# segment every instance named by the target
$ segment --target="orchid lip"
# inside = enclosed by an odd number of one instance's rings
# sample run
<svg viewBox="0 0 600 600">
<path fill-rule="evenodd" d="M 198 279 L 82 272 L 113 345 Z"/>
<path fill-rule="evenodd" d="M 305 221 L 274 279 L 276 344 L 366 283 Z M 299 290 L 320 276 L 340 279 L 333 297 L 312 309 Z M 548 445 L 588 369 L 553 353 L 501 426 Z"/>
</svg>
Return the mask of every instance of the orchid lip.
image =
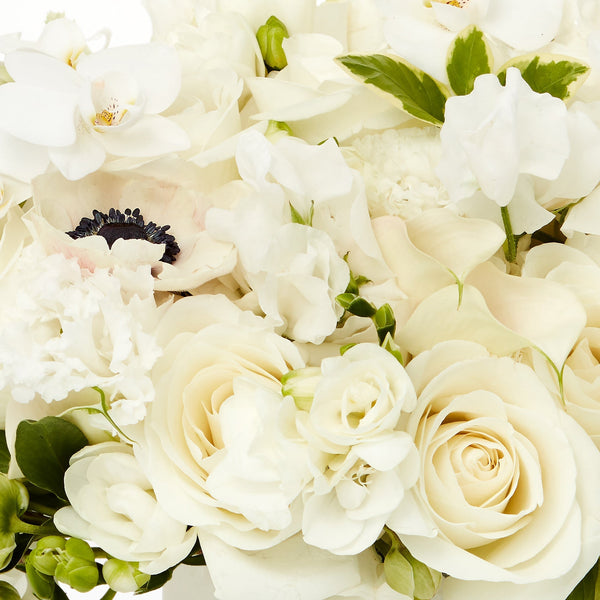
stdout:
<svg viewBox="0 0 600 600">
<path fill-rule="evenodd" d="M 73 240 L 94 235 L 99 235 L 105 239 L 110 249 L 117 239 L 141 239 L 156 244 L 165 244 L 165 251 L 160 261 L 171 264 L 175 261 L 180 249 L 173 235 L 166 233 L 170 225 L 160 226 L 153 222 L 146 223 L 138 208 L 132 210 L 128 208 L 122 211 L 112 208 L 106 214 L 96 210 L 92 210 L 93 218 L 83 217 L 73 231 L 66 232 Z"/>
</svg>

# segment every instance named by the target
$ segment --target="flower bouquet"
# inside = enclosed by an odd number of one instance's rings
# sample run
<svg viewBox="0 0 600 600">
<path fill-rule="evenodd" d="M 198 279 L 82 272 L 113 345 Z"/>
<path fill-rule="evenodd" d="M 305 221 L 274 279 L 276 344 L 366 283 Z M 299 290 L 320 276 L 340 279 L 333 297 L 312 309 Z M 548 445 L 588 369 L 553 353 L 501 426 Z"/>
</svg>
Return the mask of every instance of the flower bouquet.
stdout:
<svg viewBox="0 0 600 600">
<path fill-rule="evenodd" d="M 155 30 L 151 44 L 112 47 L 107 35 L 86 39 L 74 21 L 52 13 L 39 39 L 0 38 L 4 60 L 0 75 L 0 598 L 56 600 L 100 586 L 105 598 L 159 589 L 185 564 L 210 575 L 219 600 L 481 600 L 598 600 L 600 596 L 600 176 L 600 5 L 594 0 L 339 0 L 315 5 L 313 0 L 145 0 Z"/>
</svg>

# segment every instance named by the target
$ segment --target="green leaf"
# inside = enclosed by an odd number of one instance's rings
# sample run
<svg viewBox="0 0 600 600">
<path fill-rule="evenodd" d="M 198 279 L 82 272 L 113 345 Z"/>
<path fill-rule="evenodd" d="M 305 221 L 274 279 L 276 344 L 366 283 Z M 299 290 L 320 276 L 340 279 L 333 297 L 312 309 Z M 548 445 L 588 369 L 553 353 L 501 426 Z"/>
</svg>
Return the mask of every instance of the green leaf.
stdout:
<svg viewBox="0 0 600 600">
<path fill-rule="evenodd" d="M 63 478 L 71 456 L 89 443 L 81 430 L 71 423 L 58 417 L 45 417 L 38 421 L 23 421 L 18 425 L 15 445 L 16 459 L 19 466 L 27 479 L 37 486 L 53 493 L 58 497 L 66 500 Z"/>
<path fill-rule="evenodd" d="M 479 75 L 491 73 L 493 64 L 493 57 L 486 42 L 482 31 L 472 24 L 460 32 L 451 45 L 449 49 L 446 68 L 450 84 L 454 92 L 458 95 L 467 95 L 473 90 L 475 80 Z"/>
<path fill-rule="evenodd" d="M 5 431 L 0 430 L 0 472 L 7 474 L 10 460 L 11 456 L 7 445 Z"/>
<path fill-rule="evenodd" d="M 592 568 L 569 595 L 566 600 L 597 600 L 600 596 L 600 584 L 598 576 L 598 562 Z"/>
<path fill-rule="evenodd" d="M 348 312 L 354 315 L 362 317 L 373 317 L 376 313 L 376 309 L 373 304 L 372 304 L 365 299 L 352 293 L 346 292 L 347 293 L 340 294 L 336 297 L 336 301 Z"/>
<path fill-rule="evenodd" d="M 400 107 L 411 115 L 421 120 L 441 126 L 444 121 L 444 109 L 449 93 L 445 86 L 411 64 L 399 58 L 393 58 L 380 54 L 372 55 L 348 55 L 335 58 L 339 63 L 358 79 L 392 96 L 400 102 Z"/>
<path fill-rule="evenodd" d="M 505 86 L 506 78 L 506 72 L 511 66 L 519 69 L 523 78 L 533 91 L 541 94 L 548 93 L 560 99 L 565 100 L 572 96 L 583 83 L 589 74 L 590 67 L 584 63 L 573 61 L 568 57 L 549 54 L 529 54 L 512 59 L 503 66 L 498 74 L 499 81 Z"/>
</svg>

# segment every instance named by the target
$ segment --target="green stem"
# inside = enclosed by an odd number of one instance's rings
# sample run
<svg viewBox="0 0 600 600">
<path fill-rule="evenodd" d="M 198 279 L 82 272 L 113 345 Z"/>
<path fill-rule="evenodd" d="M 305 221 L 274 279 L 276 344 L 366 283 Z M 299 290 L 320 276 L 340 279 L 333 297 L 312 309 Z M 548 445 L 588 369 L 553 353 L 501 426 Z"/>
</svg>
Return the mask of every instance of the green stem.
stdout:
<svg viewBox="0 0 600 600">
<path fill-rule="evenodd" d="M 100 600 L 111 600 L 115 597 L 116 593 L 116 591 L 111 589 L 108 589 L 105 594 L 104 594 Z"/>
<path fill-rule="evenodd" d="M 506 235 L 505 257 L 508 262 L 513 263 L 516 261 L 517 251 L 515 237 L 513 233 L 509 212 L 507 206 L 503 206 L 501 209 L 502 220 Z"/>
<path fill-rule="evenodd" d="M 53 524 L 41 525 L 36 525 L 25 523 L 16 517 L 12 519 L 10 528 L 13 533 L 22 533 L 41 536 L 50 535 L 55 535 L 59 533 Z"/>
<path fill-rule="evenodd" d="M 57 511 L 57 509 L 32 500 L 29 504 L 28 508 L 36 512 L 40 513 L 44 515 L 53 516 Z"/>
</svg>

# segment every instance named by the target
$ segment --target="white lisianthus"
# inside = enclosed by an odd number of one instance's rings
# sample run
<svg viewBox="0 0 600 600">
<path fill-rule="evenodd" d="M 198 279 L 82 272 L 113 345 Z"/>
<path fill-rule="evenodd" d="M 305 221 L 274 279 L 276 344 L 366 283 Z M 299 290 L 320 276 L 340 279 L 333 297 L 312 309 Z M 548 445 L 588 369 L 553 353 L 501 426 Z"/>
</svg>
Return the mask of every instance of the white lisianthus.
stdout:
<svg viewBox="0 0 600 600">
<path fill-rule="evenodd" d="M 98 269 L 93 273 L 81 268 L 75 259 L 69 259 L 60 254 L 46 256 L 35 243 L 26 248 L 0 281 L 2 309 L 0 313 L 0 389 L 9 390 L 14 401 L 25 403 L 32 401 L 36 394 L 48 403 L 65 399 L 69 393 L 98 385 L 105 391 L 111 406 L 111 416 L 121 425 L 137 422 L 144 417 L 147 403 L 152 402 L 154 392 L 148 373 L 161 352 L 154 338 L 153 331 L 160 313 L 152 294 L 152 279 L 148 268 L 135 271 Z"/>
<path fill-rule="evenodd" d="M 414 409 L 416 398 L 412 384 L 403 368 L 393 356 L 375 344 L 357 344 L 342 356 L 324 359 L 321 366 L 322 377 L 317 381 L 309 415 L 299 414 L 299 429 L 311 443 L 311 448 L 324 452 L 315 458 L 315 481 L 304 495 L 303 535 L 306 542 L 337 554 L 356 554 L 368 548 L 379 536 L 388 517 L 402 502 L 405 490 L 415 484 L 418 474 L 418 464 L 416 450 L 410 436 L 397 428 L 401 413 Z"/>
<path fill-rule="evenodd" d="M 444 581 L 442 593 L 445 600 L 457 600 L 543 597 L 552 600 L 563 600 L 597 559 L 600 548 L 599 510 L 597 500 L 600 490 L 600 454 L 584 431 L 559 408 L 533 370 L 508 358 L 491 357 L 483 347 L 469 342 L 451 341 L 439 345 L 413 359 L 407 368 L 418 394 L 417 408 L 407 418 L 406 430 L 414 437 L 421 459 L 419 484 L 410 493 L 412 509 L 395 511 L 388 524 L 417 559 L 452 576 Z"/>
<path fill-rule="evenodd" d="M 54 516 L 54 523 L 61 532 L 82 539 L 91 540 L 112 556 L 125 561 L 139 562 L 139 569 L 146 574 L 158 574 L 177 564 L 189 554 L 197 538 L 197 532 L 169 516 L 156 500 L 152 487 L 137 462 L 130 447 L 123 444 L 109 442 L 84 448 L 71 458 L 70 465 L 65 474 L 65 490 L 71 506 L 60 509 Z"/>
<path fill-rule="evenodd" d="M 474 89 L 469 95 L 451 97 L 446 103 L 444 124 L 441 131 L 442 157 L 436 172 L 448 190 L 451 202 L 457 202 L 461 211 L 471 216 L 480 216 L 484 210 L 490 211 L 486 204 L 509 207 L 514 233 L 533 232 L 551 220 L 553 216 L 536 202 L 532 182 L 525 176 L 530 175 L 546 180 L 557 179 L 570 153 L 567 123 L 567 109 L 562 101 L 547 94 L 537 94 L 525 83 L 517 69 L 509 68 L 506 74 L 506 85 L 502 86 L 495 75 L 481 75 L 475 81 Z M 498 208 L 496 220 L 501 220 Z"/>
<path fill-rule="evenodd" d="M 280 379 L 290 369 L 304 365 L 293 343 L 276 335 L 262 319 L 237 308 L 223 296 L 200 295 L 179 300 L 167 312 L 158 332 L 164 353 L 151 374 L 156 394 L 150 415 L 145 420 L 144 437 L 139 446 L 139 456 L 161 504 L 174 518 L 186 523 L 199 526 L 234 546 L 249 549 L 268 548 L 300 530 L 300 494 L 309 477 L 306 445 L 294 430 L 295 409 L 292 400 L 282 396 Z"/>
<path fill-rule="evenodd" d="M 189 138 L 178 125 L 159 115 L 172 104 L 179 92 L 181 80 L 181 68 L 175 49 L 155 44 L 104 49 L 93 54 L 81 54 L 72 66 L 51 55 L 33 49 L 19 49 L 6 53 L 5 66 L 13 81 L 0 86 L 0 130 L 26 143 L 16 146 L 19 162 L 25 162 L 38 157 L 41 148 L 55 166 L 69 179 L 78 179 L 100 168 L 108 155 L 131 157 L 153 157 L 188 148 Z"/>
</svg>

